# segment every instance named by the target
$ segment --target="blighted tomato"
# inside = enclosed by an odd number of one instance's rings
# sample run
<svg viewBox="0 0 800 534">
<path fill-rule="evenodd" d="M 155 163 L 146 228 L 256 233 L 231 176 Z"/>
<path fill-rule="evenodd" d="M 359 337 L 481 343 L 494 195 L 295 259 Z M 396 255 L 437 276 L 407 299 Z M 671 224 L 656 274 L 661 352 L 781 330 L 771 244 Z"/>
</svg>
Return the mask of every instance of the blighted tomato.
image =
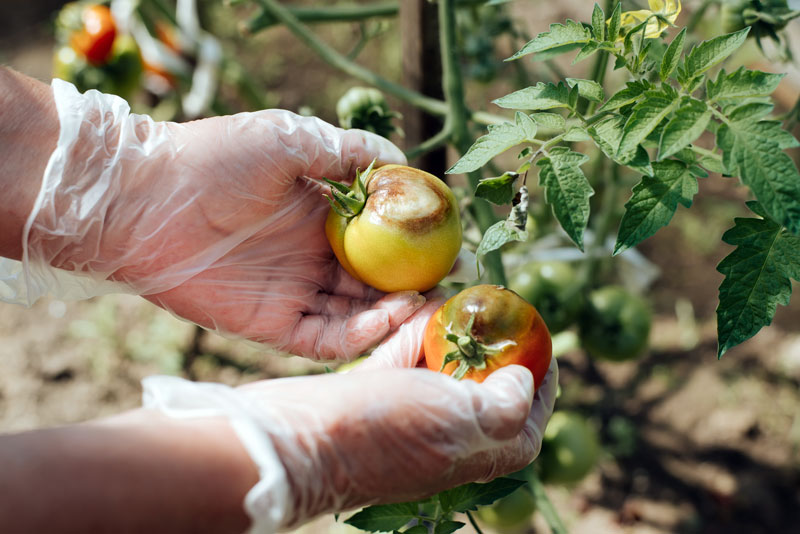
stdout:
<svg viewBox="0 0 800 534">
<path fill-rule="evenodd" d="M 436 311 L 427 324 L 424 339 L 424 348 L 426 364 L 429 369 L 446 373 L 459 379 L 466 378 L 481 382 L 495 370 L 504 366 L 515 364 L 528 368 L 533 375 L 536 389 L 540 386 L 549 367 L 552 355 L 551 337 L 546 325 L 535 308 L 512 290 L 497 285 L 477 285 L 464 290 L 450 299 Z"/>
<path fill-rule="evenodd" d="M 117 31 L 110 9 L 103 5 L 89 5 L 81 12 L 82 24 L 82 29 L 74 33 L 70 39 L 70 45 L 79 53 L 84 56 L 89 63 L 96 66 L 104 64 L 110 57 Z"/>
<path fill-rule="evenodd" d="M 407 290 L 426 291 L 438 284 L 451 270 L 461 247 L 462 233 L 458 208 L 455 197 L 447 185 L 433 175 L 411 167 L 399 165 L 386 165 L 373 170 L 371 166 L 358 176 L 351 187 L 329 181 L 332 187 L 331 210 L 325 223 L 325 231 L 334 253 L 345 270 L 356 279 L 384 292 Z"/>
</svg>

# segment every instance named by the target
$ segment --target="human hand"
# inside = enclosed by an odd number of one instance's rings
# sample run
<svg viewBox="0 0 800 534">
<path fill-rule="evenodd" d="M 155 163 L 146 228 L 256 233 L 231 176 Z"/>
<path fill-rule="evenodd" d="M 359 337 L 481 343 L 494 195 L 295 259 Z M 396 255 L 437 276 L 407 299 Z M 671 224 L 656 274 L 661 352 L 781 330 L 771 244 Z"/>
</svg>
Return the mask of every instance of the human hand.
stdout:
<svg viewBox="0 0 800 534">
<path fill-rule="evenodd" d="M 92 91 L 80 96 L 70 84 L 56 80 L 53 84 L 61 125 L 60 140 L 45 174 L 43 190 L 32 215 L 25 248 L 29 285 L 47 287 L 65 283 L 54 277 L 52 266 L 85 275 L 78 283 L 88 296 L 93 295 L 92 281 L 113 280 L 173 313 L 208 328 L 270 345 L 278 350 L 324 360 L 348 360 L 373 347 L 425 302 L 416 291 L 385 295 L 351 278 L 335 260 L 324 234 L 324 222 L 328 209 L 321 177 L 350 182 L 357 167 L 365 168 L 375 158 L 381 163 L 405 163 L 404 154 L 387 140 L 364 131 L 338 129 L 318 119 L 275 110 L 206 119 L 184 124 L 158 123 L 145 116 L 131 115 L 125 101 Z"/>
<path fill-rule="evenodd" d="M 408 501 L 427 497 L 444 489 L 472 481 L 486 481 L 523 468 L 539 454 L 544 429 L 553 409 L 558 378 L 556 359 L 534 396 L 532 374 L 522 366 L 509 366 L 496 371 L 480 384 L 467 380 L 461 381 L 424 369 L 396 368 L 416 366 L 422 356 L 422 340 L 425 324 L 440 303 L 431 301 L 398 329 L 372 356 L 350 373 L 272 380 L 253 383 L 236 389 L 210 384 L 194 384 L 173 378 L 157 377 L 145 380 L 147 405 L 177 416 L 190 416 L 194 407 L 207 416 L 214 408 L 228 416 L 262 472 L 262 481 L 248 495 L 246 506 L 256 525 L 263 524 L 284 528 L 296 526 L 322 513 L 339 512 L 371 504 Z M 282 468 L 284 478 L 275 475 Z"/>
</svg>

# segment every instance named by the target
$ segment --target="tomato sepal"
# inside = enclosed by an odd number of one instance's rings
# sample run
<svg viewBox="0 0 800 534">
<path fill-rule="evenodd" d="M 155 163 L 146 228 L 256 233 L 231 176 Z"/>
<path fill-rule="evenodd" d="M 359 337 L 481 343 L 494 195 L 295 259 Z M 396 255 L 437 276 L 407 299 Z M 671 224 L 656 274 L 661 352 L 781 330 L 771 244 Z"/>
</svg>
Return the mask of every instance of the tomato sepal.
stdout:
<svg viewBox="0 0 800 534">
<path fill-rule="evenodd" d="M 331 195 L 325 195 L 331 207 L 338 215 L 347 219 L 351 219 L 360 213 L 363 209 L 366 203 L 366 199 L 368 195 L 367 190 L 366 178 L 370 176 L 376 161 L 374 159 L 364 171 L 356 170 L 356 177 L 351 186 L 323 177 L 323 180 L 331 186 Z"/>
</svg>

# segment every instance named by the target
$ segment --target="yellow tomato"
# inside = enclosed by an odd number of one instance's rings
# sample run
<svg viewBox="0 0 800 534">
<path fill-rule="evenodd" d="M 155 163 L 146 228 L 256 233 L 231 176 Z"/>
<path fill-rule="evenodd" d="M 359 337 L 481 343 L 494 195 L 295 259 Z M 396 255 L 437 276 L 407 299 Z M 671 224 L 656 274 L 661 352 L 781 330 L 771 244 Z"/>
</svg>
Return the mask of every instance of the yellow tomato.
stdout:
<svg viewBox="0 0 800 534">
<path fill-rule="evenodd" d="M 425 291 L 431 289 L 446 276 L 454 264 L 461 246 L 462 232 L 456 199 L 449 187 L 435 176 L 415 168 L 399 165 L 386 165 L 376 169 L 363 178 L 367 194 L 362 209 L 355 216 L 348 217 L 332 209 L 326 221 L 325 231 L 334 253 L 347 272 L 357 279 L 384 292 L 407 290 Z"/>
</svg>

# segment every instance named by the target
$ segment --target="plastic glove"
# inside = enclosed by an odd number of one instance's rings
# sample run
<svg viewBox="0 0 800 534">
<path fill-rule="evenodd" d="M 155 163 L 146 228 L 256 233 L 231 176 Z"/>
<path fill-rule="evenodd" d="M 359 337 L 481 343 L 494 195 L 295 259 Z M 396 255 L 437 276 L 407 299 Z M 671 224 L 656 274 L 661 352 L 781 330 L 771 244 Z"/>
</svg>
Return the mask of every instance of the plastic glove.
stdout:
<svg viewBox="0 0 800 534">
<path fill-rule="evenodd" d="M 389 141 L 367 132 L 339 129 L 317 119 L 277 110 L 212 118 L 183 124 L 155 122 L 147 116 L 130 114 L 126 101 L 92 90 L 81 96 L 72 85 L 57 79 L 52 82 L 61 127 L 59 141 L 46 169 L 42 188 L 28 221 L 24 247 L 25 296 L 29 304 L 46 292 L 78 298 L 118 290 L 136 293 L 186 319 L 215 330 L 265 343 L 279 350 L 320 359 L 350 359 L 370 349 L 425 302 L 415 291 L 385 296 L 350 277 L 335 260 L 323 231 L 328 205 L 320 179 L 351 180 L 357 167 L 365 168 L 374 158 L 383 163 L 406 163 L 403 153 Z M 65 277 L 62 269 L 78 273 L 80 277 Z"/>
<path fill-rule="evenodd" d="M 262 473 L 262 480 L 247 495 L 246 507 L 253 520 L 253 531 L 264 533 L 295 526 L 325 512 L 339 512 L 371 504 L 408 501 L 426 497 L 444 489 L 471 481 L 485 481 L 521 469 L 538 455 L 546 422 L 552 413 L 558 377 L 555 359 L 543 383 L 534 396 L 532 374 L 520 365 L 499 369 L 481 384 L 466 380 L 459 382 L 448 376 L 423 369 L 397 369 L 392 365 L 416 366 L 421 357 L 424 325 L 440 303 L 432 302 L 421 309 L 375 352 L 373 356 L 347 375 L 334 374 L 263 381 L 233 389 L 217 384 L 198 384 L 171 377 L 154 377 L 144 380 L 146 405 L 176 417 L 227 415 Z"/>
</svg>

